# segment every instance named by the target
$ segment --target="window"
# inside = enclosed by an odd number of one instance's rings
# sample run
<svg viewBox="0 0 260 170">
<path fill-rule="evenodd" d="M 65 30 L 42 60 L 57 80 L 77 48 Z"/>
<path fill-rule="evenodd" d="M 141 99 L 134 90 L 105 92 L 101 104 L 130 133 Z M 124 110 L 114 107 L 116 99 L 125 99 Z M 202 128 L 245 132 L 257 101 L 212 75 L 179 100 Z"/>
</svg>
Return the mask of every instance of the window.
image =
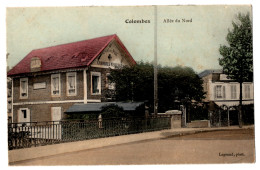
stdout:
<svg viewBox="0 0 260 170">
<path fill-rule="evenodd" d="M 53 96 L 59 96 L 60 94 L 60 74 L 54 74 L 52 75 L 51 76 L 51 92 Z"/>
<path fill-rule="evenodd" d="M 20 98 L 28 98 L 28 78 L 21 78 L 20 81 Z"/>
<path fill-rule="evenodd" d="M 101 73 L 97 72 L 91 72 L 91 93 L 94 94 L 101 94 Z"/>
<path fill-rule="evenodd" d="M 216 85 L 215 88 L 215 98 L 220 99 L 225 99 L 225 86 L 220 85 Z"/>
<path fill-rule="evenodd" d="M 106 88 L 110 90 L 115 90 L 115 83 L 113 83 L 109 80 L 108 76 L 109 78 L 110 73 L 107 73 L 106 78 Z"/>
<path fill-rule="evenodd" d="M 67 94 L 68 96 L 72 96 L 76 95 L 76 72 L 71 72 L 73 73 L 68 73 L 66 74 L 67 78 Z"/>
<path fill-rule="evenodd" d="M 246 99 L 250 98 L 250 86 L 251 85 L 247 84 L 245 86 L 245 98 L 248 98 Z"/>
<path fill-rule="evenodd" d="M 231 85 L 231 99 L 237 99 L 236 85 Z"/>
<path fill-rule="evenodd" d="M 221 90 L 221 86 L 217 85 L 219 86 L 216 86 L 216 93 L 215 91 L 216 95 L 216 98 L 222 98 Z"/>
</svg>

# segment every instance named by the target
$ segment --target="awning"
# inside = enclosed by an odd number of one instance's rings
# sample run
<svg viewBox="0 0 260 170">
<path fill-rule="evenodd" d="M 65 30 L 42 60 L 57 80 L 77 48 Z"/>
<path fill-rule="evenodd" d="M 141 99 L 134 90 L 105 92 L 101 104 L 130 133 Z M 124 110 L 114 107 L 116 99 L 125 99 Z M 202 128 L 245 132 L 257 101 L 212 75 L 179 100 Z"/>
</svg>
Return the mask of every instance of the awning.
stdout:
<svg viewBox="0 0 260 170">
<path fill-rule="evenodd" d="M 75 104 L 68 109 L 65 113 L 71 113 L 94 112 L 100 112 L 103 106 L 110 105 L 118 105 L 118 106 L 123 108 L 124 111 L 134 111 L 140 106 L 144 104 L 144 102 L 102 102 L 100 103 L 95 103 L 79 104 Z"/>
</svg>

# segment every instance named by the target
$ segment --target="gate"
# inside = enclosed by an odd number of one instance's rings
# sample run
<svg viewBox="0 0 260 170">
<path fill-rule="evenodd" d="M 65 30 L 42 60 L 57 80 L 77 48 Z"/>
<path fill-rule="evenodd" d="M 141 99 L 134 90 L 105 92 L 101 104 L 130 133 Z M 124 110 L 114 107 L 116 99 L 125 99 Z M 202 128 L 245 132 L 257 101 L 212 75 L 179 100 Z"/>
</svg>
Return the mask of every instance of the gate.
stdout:
<svg viewBox="0 0 260 170">
<path fill-rule="evenodd" d="M 236 106 L 231 106 L 229 107 L 225 105 L 222 105 L 222 106 L 215 110 L 210 112 L 210 120 L 211 126 L 215 127 L 228 126 L 234 125 L 238 125 L 238 111 Z"/>
</svg>

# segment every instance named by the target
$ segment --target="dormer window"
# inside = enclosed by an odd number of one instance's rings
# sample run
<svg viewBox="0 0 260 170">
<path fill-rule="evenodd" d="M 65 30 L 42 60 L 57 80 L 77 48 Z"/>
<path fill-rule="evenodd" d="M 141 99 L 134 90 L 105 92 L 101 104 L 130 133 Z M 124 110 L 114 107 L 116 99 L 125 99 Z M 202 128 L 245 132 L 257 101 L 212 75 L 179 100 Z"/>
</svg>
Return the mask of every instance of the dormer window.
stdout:
<svg viewBox="0 0 260 170">
<path fill-rule="evenodd" d="M 30 69 L 31 67 L 31 72 L 40 71 L 41 69 L 41 61 L 39 57 L 33 57 L 32 59 L 31 57 Z"/>
</svg>

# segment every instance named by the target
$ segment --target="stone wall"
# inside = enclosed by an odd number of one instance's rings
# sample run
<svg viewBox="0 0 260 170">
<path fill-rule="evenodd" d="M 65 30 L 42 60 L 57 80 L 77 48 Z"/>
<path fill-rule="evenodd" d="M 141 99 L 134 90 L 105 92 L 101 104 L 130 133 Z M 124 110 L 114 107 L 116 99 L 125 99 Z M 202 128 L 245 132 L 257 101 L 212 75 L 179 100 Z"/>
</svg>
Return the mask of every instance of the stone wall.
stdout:
<svg viewBox="0 0 260 170">
<path fill-rule="evenodd" d="M 187 127 L 190 128 L 205 128 L 210 127 L 210 125 L 209 120 L 199 120 L 195 121 L 191 121 L 190 123 L 187 123 Z"/>
</svg>

